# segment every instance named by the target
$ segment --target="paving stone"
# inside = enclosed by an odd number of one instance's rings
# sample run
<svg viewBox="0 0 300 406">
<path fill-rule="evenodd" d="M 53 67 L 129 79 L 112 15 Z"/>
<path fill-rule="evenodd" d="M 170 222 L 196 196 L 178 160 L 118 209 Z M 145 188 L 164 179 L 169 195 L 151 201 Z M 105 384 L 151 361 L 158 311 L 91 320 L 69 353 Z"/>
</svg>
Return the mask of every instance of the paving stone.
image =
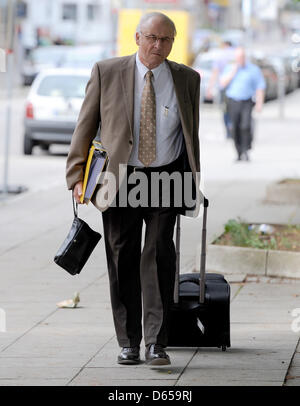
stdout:
<svg viewBox="0 0 300 406">
<path fill-rule="evenodd" d="M 280 364 L 261 362 L 255 363 L 255 358 L 253 357 L 251 366 L 251 360 L 246 360 L 247 355 L 244 356 L 245 360 L 245 363 L 240 363 L 237 368 L 236 360 L 231 360 L 231 362 L 224 362 L 224 358 L 213 362 L 209 355 L 207 359 L 201 358 L 194 358 L 178 381 L 177 385 L 197 385 L 202 386 L 209 385 L 213 386 L 236 385 L 250 386 L 261 385 L 281 385 L 285 378 L 286 368 Z"/>
<path fill-rule="evenodd" d="M 298 379 L 300 379 L 300 366 L 297 366 L 299 367 L 293 365 L 293 362 L 292 365 L 289 370 L 288 373 L 289 376 L 294 377 Z"/>
<path fill-rule="evenodd" d="M 176 380 L 181 372 L 181 369 L 172 366 L 150 367 L 144 364 L 141 364 L 136 366 L 128 366 L 124 365 L 117 368 L 113 367 L 111 368 L 107 367 L 85 367 L 73 380 L 71 385 L 77 384 L 85 385 L 88 381 L 90 385 L 96 384 L 101 385 L 106 385 L 109 381 L 114 385 L 118 383 L 118 381 L 123 381 L 127 380 L 128 385 L 135 385 L 137 381 L 156 380 L 158 385 L 162 382 L 167 381 L 172 381 Z"/>
<path fill-rule="evenodd" d="M 244 274 L 227 274 L 225 278 L 230 284 L 244 282 L 246 278 L 246 275 Z"/>
<path fill-rule="evenodd" d="M 97 376 L 97 370 L 92 372 L 90 371 L 84 371 L 84 374 L 81 374 L 68 384 L 68 386 L 117 386 L 115 387 L 124 386 L 153 386 L 151 387 L 160 386 L 173 386 L 176 384 L 176 380 L 170 379 L 160 379 L 162 378 L 154 379 L 131 379 L 130 376 L 126 379 L 105 379 L 105 377 Z"/>
<path fill-rule="evenodd" d="M 196 377 L 189 379 L 184 378 L 180 379 L 176 386 L 206 386 L 244 386 L 242 387 L 249 386 L 282 386 L 282 381 L 272 381 L 262 380 L 258 381 L 242 379 L 243 380 L 237 380 L 239 379 L 234 380 L 226 379 L 225 380 L 223 376 L 219 376 L 215 378 L 206 377 L 199 379 Z M 227 372 L 230 373 L 230 371 Z"/>
<path fill-rule="evenodd" d="M 247 276 L 247 282 L 259 282 L 259 277 L 257 276 Z"/>
<path fill-rule="evenodd" d="M 292 361 L 292 366 L 294 367 L 298 367 L 296 368 L 300 367 L 300 352 L 295 352 L 294 357 Z"/>
<path fill-rule="evenodd" d="M 81 369 L 77 368 L 55 367 L 50 367 L 47 365 L 43 367 L 31 367 L 29 361 L 29 365 L 26 367 L 20 367 L 16 368 L 7 366 L 0 366 L 0 379 L 12 379 L 16 381 L 20 379 L 42 379 L 46 380 L 51 379 L 70 379 Z"/>
<path fill-rule="evenodd" d="M 292 379 L 288 379 L 285 383 L 284 386 L 294 386 L 299 387 L 300 385 L 300 379 L 296 378 L 290 378 Z"/>
<path fill-rule="evenodd" d="M 286 371 L 289 365 L 291 354 L 291 352 L 282 350 L 277 352 L 272 350 L 266 351 L 265 349 L 261 350 L 255 348 L 251 349 L 247 348 L 231 348 L 224 352 L 221 351 L 215 348 L 201 348 L 188 366 L 188 368 L 198 368 L 210 370 L 213 369 L 226 368 L 239 370 L 240 369 L 254 370 L 259 369 L 270 369 Z"/>
<path fill-rule="evenodd" d="M 273 335 L 273 339 L 276 343 L 277 340 L 281 341 L 285 341 L 289 339 L 296 343 L 298 338 L 298 334 L 293 333 L 291 329 L 287 323 L 249 323 L 247 320 L 243 322 L 231 322 L 231 328 L 232 334 L 236 336 L 240 339 L 243 335 L 247 335 L 254 336 L 258 339 L 261 338 L 261 339 L 265 337 L 267 342 Z"/>
<path fill-rule="evenodd" d="M 8 368 L 19 370 L 25 368 L 45 368 L 46 366 L 50 368 L 64 368 L 79 369 L 89 361 L 89 354 L 83 354 L 82 356 L 64 357 L 58 356 L 60 357 L 47 356 L 45 355 L 41 357 L 33 356 L 28 352 L 22 356 L 18 355 L 14 356 L 7 356 L 0 353 L 0 364 L 5 370 L 6 366 Z"/>
<path fill-rule="evenodd" d="M 26 378 L 21 378 L 19 379 L 0 379 L 0 386 L 63 386 L 67 385 L 68 381 L 68 379 L 48 379 Z"/>
<path fill-rule="evenodd" d="M 229 283 L 230 285 L 230 298 L 231 302 L 235 299 L 240 292 L 243 287 L 242 285 L 235 283 Z"/>
</svg>

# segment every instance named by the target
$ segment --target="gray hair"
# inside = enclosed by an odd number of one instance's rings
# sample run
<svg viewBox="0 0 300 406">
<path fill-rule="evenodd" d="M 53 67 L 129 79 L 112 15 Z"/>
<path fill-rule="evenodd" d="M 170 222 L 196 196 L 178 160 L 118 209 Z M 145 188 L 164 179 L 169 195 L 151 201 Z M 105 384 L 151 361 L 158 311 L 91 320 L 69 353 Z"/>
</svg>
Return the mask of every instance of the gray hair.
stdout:
<svg viewBox="0 0 300 406">
<path fill-rule="evenodd" d="M 168 24 L 173 31 L 174 38 L 176 36 L 177 32 L 176 33 L 176 28 L 174 22 L 166 15 L 162 13 L 158 12 L 150 12 L 143 15 L 142 16 L 136 29 L 136 33 L 141 33 L 141 29 L 143 25 L 149 21 L 151 19 L 157 17 L 158 17 L 165 21 L 164 22 Z"/>
</svg>

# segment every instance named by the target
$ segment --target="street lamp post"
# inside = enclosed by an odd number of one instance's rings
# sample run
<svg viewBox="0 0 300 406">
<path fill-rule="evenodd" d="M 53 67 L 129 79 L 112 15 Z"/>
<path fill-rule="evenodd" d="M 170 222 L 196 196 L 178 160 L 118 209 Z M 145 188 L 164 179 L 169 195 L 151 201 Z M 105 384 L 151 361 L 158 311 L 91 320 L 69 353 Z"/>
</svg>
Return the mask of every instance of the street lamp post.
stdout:
<svg viewBox="0 0 300 406">
<path fill-rule="evenodd" d="M 11 121 L 12 88 L 13 86 L 14 64 L 13 60 L 14 56 L 13 50 L 14 50 L 15 25 L 16 7 L 16 0 L 8 0 L 7 9 L 7 21 L 6 44 L 6 66 L 7 68 L 5 74 L 7 75 L 6 86 L 6 123 L 5 128 L 4 151 L 4 160 L 3 183 L 3 187 L 0 192 L 5 197 L 10 193 L 19 193 L 25 190 L 23 186 L 10 187 L 8 183 L 9 161 L 9 152 Z"/>
</svg>

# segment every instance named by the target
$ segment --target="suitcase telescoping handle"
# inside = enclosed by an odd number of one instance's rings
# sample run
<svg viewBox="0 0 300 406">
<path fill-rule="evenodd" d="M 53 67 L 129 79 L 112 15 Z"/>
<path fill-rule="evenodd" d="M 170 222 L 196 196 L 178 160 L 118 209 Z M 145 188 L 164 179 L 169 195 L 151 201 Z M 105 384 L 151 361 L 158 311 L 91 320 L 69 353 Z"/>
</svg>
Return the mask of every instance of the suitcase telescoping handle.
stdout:
<svg viewBox="0 0 300 406">
<path fill-rule="evenodd" d="M 176 272 L 175 276 L 174 295 L 174 303 L 179 303 L 179 284 L 180 264 L 180 237 L 181 229 L 180 225 L 181 219 L 180 214 L 177 215 L 176 228 Z"/>
<path fill-rule="evenodd" d="M 205 283 L 206 261 L 206 235 L 207 213 L 207 208 L 210 202 L 203 195 L 203 202 L 204 210 L 203 214 L 202 233 L 201 249 L 200 266 L 199 292 L 199 302 L 204 304 L 205 298 Z M 180 238 L 181 228 L 180 224 L 181 222 L 181 218 L 179 214 L 177 215 L 176 236 L 176 270 L 174 290 L 174 303 L 179 303 L 179 286 L 180 264 Z"/>
<path fill-rule="evenodd" d="M 203 204 L 204 208 L 203 216 L 202 235 L 201 250 L 200 271 L 200 278 L 199 282 L 200 290 L 199 301 L 200 303 L 204 303 L 205 299 L 205 283 L 206 261 L 206 236 L 207 232 L 206 228 L 207 220 L 207 208 L 209 204 L 208 199 L 204 198 Z"/>
</svg>

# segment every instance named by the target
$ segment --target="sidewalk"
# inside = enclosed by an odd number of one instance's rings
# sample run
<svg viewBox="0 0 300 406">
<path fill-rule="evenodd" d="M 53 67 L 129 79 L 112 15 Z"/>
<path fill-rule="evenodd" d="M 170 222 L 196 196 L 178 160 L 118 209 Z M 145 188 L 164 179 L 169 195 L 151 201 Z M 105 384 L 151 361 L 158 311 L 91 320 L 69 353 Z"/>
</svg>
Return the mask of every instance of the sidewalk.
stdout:
<svg viewBox="0 0 300 406">
<path fill-rule="evenodd" d="M 115 362 L 119 351 L 115 336 L 110 305 L 104 245 L 101 240 L 86 267 L 78 277 L 72 277 L 53 263 L 53 257 L 70 226 L 72 219 L 70 194 L 62 183 L 28 193 L 0 203 L 0 226 L 2 230 L 0 244 L 0 306 L 6 313 L 6 332 L 0 332 L 0 385 L 34 385 L 141 386 L 233 386 L 265 386 L 300 385 L 300 323 L 292 311 L 300 307 L 300 280 L 233 275 L 225 275 L 231 285 L 231 347 L 225 353 L 216 348 L 177 348 L 168 350 L 172 362 L 171 366 L 150 368 L 143 363 L 137 366 L 120 366 Z M 270 206 L 262 203 L 266 185 L 285 176 L 300 176 L 298 131 L 299 123 L 296 119 L 284 122 L 272 117 L 272 111 L 270 107 L 257 124 L 257 139 L 250 163 L 233 163 L 234 154 L 231 142 L 223 139 L 221 123 L 218 119 L 218 113 L 208 111 L 202 126 L 202 147 L 203 189 L 210 202 L 208 218 L 208 243 L 221 232 L 224 223 L 230 218 L 240 216 L 250 221 L 300 223 L 299 206 Z M 182 271 L 187 272 L 195 268 L 196 248 L 200 241 L 201 219 L 182 219 Z M 92 206 L 79 209 L 79 214 L 94 228 L 102 232 L 101 218 Z M 59 309 L 55 303 L 72 297 L 75 291 L 79 291 L 81 300 L 77 309 Z"/>
</svg>

